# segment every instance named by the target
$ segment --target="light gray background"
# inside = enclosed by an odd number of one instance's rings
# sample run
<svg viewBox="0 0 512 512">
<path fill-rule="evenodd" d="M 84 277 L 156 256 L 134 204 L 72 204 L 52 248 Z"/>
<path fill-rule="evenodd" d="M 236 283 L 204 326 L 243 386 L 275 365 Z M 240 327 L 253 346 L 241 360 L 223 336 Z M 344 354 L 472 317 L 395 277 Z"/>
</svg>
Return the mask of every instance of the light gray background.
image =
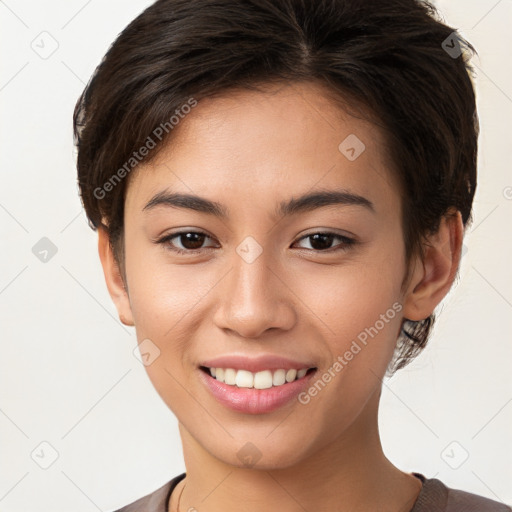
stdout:
<svg viewBox="0 0 512 512">
<path fill-rule="evenodd" d="M 1 147 L 0 223 L 3 249 L 0 253 L 0 510 L 8 512 L 110 511 L 153 490 L 184 470 L 176 419 L 154 391 L 142 365 L 133 354 L 136 344 L 134 330 L 121 325 L 106 289 L 96 249 L 96 234 L 88 228 L 77 193 L 71 126 L 72 111 L 80 92 L 115 37 L 150 1 L 92 0 L 46 1 L 0 0 L 2 62 L 0 71 Z M 448 485 L 512 504 L 512 385 L 510 374 L 512 355 L 512 273 L 511 262 L 512 174 L 510 169 L 512 86 L 510 64 L 512 0 L 445 0 L 437 2 L 446 20 L 474 44 L 480 54 L 475 60 L 481 128 L 478 189 L 475 204 L 475 221 L 467 235 L 459 282 L 444 302 L 431 344 L 415 362 L 384 383 L 380 422 L 385 454 L 400 468 L 441 479 Z M 41 262 L 31 249 L 45 236 L 57 247 L 57 253 Z"/>
</svg>

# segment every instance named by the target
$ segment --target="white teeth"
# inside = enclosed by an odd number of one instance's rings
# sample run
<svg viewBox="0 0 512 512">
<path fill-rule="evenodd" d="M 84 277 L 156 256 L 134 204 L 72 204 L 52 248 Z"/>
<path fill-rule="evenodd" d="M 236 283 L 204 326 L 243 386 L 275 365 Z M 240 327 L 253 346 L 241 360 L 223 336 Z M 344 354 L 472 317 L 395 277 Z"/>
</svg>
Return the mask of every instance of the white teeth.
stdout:
<svg viewBox="0 0 512 512">
<path fill-rule="evenodd" d="M 225 368 L 224 379 L 225 384 L 234 385 L 236 384 L 236 376 L 237 372 L 233 369 L 230 368 L 226 369 Z"/>
<path fill-rule="evenodd" d="M 235 385 L 239 387 L 252 388 L 253 386 L 254 377 L 252 373 L 248 371 L 244 370 L 239 370 L 236 375 Z"/>
<path fill-rule="evenodd" d="M 274 372 L 273 379 L 273 385 L 276 386 L 283 385 L 286 381 L 286 371 L 283 369 L 279 369 Z"/>
<path fill-rule="evenodd" d="M 257 372 L 254 376 L 254 389 L 266 389 L 272 387 L 273 382 L 272 381 L 272 372 L 268 370 Z"/>
<path fill-rule="evenodd" d="M 293 369 L 289 369 L 286 373 L 286 380 L 287 382 L 291 382 L 296 379 L 297 374 L 297 370 Z"/>
<path fill-rule="evenodd" d="M 224 383 L 242 388 L 268 389 L 274 386 L 280 386 L 305 376 L 309 368 L 303 368 L 298 370 L 294 369 L 284 370 L 286 369 L 278 369 L 273 372 L 270 370 L 264 370 L 259 372 L 253 373 L 246 370 L 236 370 L 232 368 L 209 368 L 211 376 Z"/>
<path fill-rule="evenodd" d="M 216 375 L 215 378 L 220 381 L 223 382 L 224 382 L 224 374 L 225 372 L 223 368 L 216 368 L 215 371 Z"/>
</svg>

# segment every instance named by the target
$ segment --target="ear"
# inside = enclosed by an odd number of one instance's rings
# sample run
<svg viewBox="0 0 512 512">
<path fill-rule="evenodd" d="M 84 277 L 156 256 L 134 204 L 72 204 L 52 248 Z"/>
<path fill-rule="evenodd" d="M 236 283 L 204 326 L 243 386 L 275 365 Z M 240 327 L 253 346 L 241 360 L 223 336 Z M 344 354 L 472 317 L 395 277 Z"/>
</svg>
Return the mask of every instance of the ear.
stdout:
<svg viewBox="0 0 512 512">
<path fill-rule="evenodd" d="M 104 228 L 98 227 L 98 251 L 102 266 L 107 287 L 110 295 L 117 309 L 121 322 L 125 325 L 130 326 L 134 326 L 133 317 L 128 292 L 120 272 L 119 266 L 114 256 L 108 234 Z"/>
<path fill-rule="evenodd" d="M 442 219 L 437 233 L 429 237 L 425 247 L 425 253 L 422 261 L 418 255 L 415 261 L 413 274 L 404 298 L 403 316 L 413 321 L 419 321 L 425 319 L 432 314 L 435 308 L 447 294 L 453 283 L 459 266 L 464 230 L 460 211 L 451 211 Z"/>
</svg>

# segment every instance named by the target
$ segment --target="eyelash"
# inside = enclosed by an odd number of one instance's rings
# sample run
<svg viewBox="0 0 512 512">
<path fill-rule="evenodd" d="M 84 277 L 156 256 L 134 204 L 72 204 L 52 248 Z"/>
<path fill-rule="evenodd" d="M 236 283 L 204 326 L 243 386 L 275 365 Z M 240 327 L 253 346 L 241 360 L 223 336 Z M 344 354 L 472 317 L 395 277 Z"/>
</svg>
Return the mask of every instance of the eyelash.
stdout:
<svg viewBox="0 0 512 512">
<path fill-rule="evenodd" d="M 211 247 L 195 249 L 182 249 L 172 246 L 169 242 L 173 239 L 186 234 L 193 234 L 202 235 L 211 239 L 213 238 L 201 231 L 181 231 L 167 235 L 155 241 L 158 244 L 167 245 L 166 249 L 170 250 L 175 253 L 181 255 L 194 255 L 205 249 L 211 249 Z M 320 231 L 318 232 L 310 233 L 297 240 L 297 243 L 305 239 L 318 235 L 332 236 L 341 240 L 343 242 L 335 247 L 323 250 L 305 249 L 320 254 L 325 253 L 329 253 L 340 251 L 347 251 L 349 248 L 357 243 L 355 240 L 346 236 L 331 232 L 327 232 Z"/>
</svg>

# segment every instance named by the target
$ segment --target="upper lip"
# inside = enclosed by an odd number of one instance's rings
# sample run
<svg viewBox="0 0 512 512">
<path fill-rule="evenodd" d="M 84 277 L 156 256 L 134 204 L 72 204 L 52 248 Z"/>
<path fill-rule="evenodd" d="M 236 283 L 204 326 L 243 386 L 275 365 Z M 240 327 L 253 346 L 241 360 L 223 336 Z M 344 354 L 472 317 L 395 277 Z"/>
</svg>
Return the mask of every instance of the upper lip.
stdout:
<svg viewBox="0 0 512 512">
<path fill-rule="evenodd" d="M 204 361 L 199 365 L 210 368 L 232 368 L 236 370 L 246 370 L 254 373 L 265 370 L 290 369 L 315 368 L 314 363 L 294 360 L 285 357 L 274 355 L 262 355 L 255 357 L 251 357 L 233 354 L 221 356 Z"/>
</svg>

